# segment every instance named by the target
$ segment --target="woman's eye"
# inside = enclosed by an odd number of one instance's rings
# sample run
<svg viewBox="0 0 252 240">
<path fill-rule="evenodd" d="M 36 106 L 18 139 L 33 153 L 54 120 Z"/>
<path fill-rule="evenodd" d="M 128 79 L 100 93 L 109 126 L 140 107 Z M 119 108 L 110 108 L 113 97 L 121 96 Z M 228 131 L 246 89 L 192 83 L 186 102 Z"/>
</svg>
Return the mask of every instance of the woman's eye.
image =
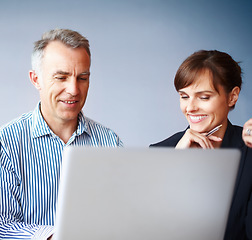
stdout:
<svg viewBox="0 0 252 240">
<path fill-rule="evenodd" d="M 180 95 L 181 99 L 187 99 L 189 97 L 186 95 Z"/>
<path fill-rule="evenodd" d="M 210 98 L 210 96 L 201 96 L 200 99 L 205 100 L 209 100 Z"/>
</svg>

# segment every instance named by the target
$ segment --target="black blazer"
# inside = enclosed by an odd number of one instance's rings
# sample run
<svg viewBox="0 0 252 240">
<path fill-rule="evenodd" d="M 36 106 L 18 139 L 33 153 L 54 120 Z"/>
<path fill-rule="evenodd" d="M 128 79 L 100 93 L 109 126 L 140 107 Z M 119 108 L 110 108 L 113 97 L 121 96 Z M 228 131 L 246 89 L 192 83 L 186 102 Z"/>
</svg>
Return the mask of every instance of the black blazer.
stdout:
<svg viewBox="0 0 252 240">
<path fill-rule="evenodd" d="M 228 125 L 222 143 L 221 148 L 236 148 L 240 150 L 242 155 L 239 168 L 233 197 L 228 219 L 226 229 L 224 240 L 243 240 L 252 239 L 252 173 L 252 149 L 248 148 L 244 143 L 242 139 L 242 127 L 232 125 L 228 120 Z M 160 142 L 150 145 L 150 147 L 175 147 L 178 142 L 182 137 L 186 131 L 182 131 L 177 133 L 170 137 Z"/>
</svg>

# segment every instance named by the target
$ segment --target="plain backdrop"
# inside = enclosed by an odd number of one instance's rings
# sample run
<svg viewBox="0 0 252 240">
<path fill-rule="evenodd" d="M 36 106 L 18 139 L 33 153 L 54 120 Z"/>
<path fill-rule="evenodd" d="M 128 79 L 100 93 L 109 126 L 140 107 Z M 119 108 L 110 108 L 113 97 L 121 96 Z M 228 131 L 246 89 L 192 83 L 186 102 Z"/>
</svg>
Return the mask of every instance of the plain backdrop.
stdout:
<svg viewBox="0 0 252 240">
<path fill-rule="evenodd" d="M 230 113 L 229 118 L 233 124 L 242 125 L 252 116 L 251 100 L 252 84 L 252 0 L 244 0 L 198 0 L 194 1 L 184 0 L 94 0 L 90 1 L 72 0 L 63 0 L 59 1 L 47 0 L 40 1 L 30 0 L 0 0 L 0 65 L 1 69 L 0 106 L 1 110 L 0 125 L 3 125 L 24 113 L 34 109 L 39 100 L 39 94 L 29 81 L 28 72 L 31 68 L 30 59 L 34 41 L 39 40 L 43 32 L 55 28 L 69 28 L 78 31 L 90 40 L 92 58 L 90 87 L 86 104 L 83 109 L 84 114 L 117 132 L 122 139 L 126 147 L 147 147 L 152 143 L 162 140 L 176 132 L 186 128 L 187 123 L 179 108 L 179 97 L 173 85 L 173 79 L 178 68 L 184 59 L 194 52 L 201 49 L 215 49 L 229 53 L 242 67 L 244 84 L 235 110 Z"/>
</svg>

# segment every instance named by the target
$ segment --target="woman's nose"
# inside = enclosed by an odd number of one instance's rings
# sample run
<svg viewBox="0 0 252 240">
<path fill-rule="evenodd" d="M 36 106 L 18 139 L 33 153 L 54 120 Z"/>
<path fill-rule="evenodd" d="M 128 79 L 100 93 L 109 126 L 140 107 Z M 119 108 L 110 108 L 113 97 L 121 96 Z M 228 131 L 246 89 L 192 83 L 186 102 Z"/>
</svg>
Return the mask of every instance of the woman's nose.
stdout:
<svg viewBox="0 0 252 240">
<path fill-rule="evenodd" d="M 197 103 L 196 103 L 195 99 L 190 99 L 188 102 L 187 108 L 187 112 L 191 112 L 194 111 L 198 109 Z"/>
</svg>

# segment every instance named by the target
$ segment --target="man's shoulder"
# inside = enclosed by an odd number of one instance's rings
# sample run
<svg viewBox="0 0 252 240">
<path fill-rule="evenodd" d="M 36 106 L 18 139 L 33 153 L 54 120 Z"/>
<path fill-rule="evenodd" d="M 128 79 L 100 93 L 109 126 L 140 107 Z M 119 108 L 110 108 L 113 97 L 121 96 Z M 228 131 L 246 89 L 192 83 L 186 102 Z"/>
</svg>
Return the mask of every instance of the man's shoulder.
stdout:
<svg viewBox="0 0 252 240">
<path fill-rule="evenodd" d="M 2 126 L 1 126 L 0 130 L 0 134 L 3 135 L 9 133 L 14 133 L 20 132 L 27 129 L 30 125 L 32 117 L 32 112 L 28 112 L 23 114 L 17 118 L 14 119 Z"/>
<path fill-rule="evenodd" d="M 107 134 L 116 134 L 111 128 L 107 127 L 100 123 L 88 117 L 84 116 L 85 122 L 87 126 L 90 129 L 88 130 L 95 131 L 102 131 L 102 133 Z"/>
<path fill-rule="evenodd" d="M 88 117 L 84 116 L 85 126 L 85 130 L 90 136 L 92 138 L 99 142 L 99 144 L 106 146 L 123 146 L 123 144 L 118 135 L 115 131 L 108 127 L 107 127 L 100 123 Z"/>
</svg>

